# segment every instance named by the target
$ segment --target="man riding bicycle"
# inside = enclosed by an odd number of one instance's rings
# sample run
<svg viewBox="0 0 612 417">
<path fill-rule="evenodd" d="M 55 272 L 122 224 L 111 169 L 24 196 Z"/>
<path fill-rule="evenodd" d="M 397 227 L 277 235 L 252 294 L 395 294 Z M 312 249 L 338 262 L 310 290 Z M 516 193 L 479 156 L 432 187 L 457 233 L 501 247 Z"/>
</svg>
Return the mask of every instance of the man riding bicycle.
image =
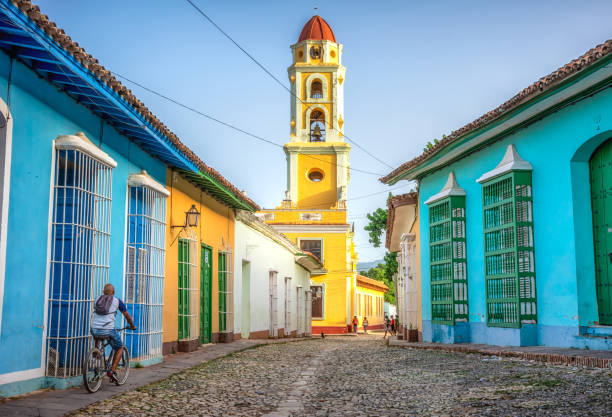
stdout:
<svg viewBox="0 0 612 417">
<path fill-rule="evenodd" d="M 104 287 L 103 294 L 96 299 L 94 305 L 94 313 L 90 331 L 95 338 L 101 338 L 110 337 L 110 344 L 114 351 L 114 355 L 111 369 L 106 375 L 115 383 L 117 379 L 116 369 L 122 356 L 124 347 L 119 334 L 115 328 L 115 320 L 116 312 L 120 311 L 130 325 L 130 330 L 136 330 L 135 325 L 124 304 L 120 299 L 114 296 L 115 291 L 113 284 L 107 283 Z"/>
</svg>

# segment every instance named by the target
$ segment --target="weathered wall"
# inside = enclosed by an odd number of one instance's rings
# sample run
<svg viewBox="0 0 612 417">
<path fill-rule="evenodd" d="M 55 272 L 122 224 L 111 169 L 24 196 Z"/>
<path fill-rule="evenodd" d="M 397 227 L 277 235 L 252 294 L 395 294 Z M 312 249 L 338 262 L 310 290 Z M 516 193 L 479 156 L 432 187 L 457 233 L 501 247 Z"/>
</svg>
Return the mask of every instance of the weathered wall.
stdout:
<svg viewBox="0 0 612 417">
<path fill-rule="evenodd" d="M 194 232 L 198 239 L 198 253 L 196 257 L 199 275 L 201 266 L 200 253 L 202 244 L 212 247 L 213 270 L 212 275 L 212 312 L 211 319 L 213 335 L 219 331 L 218 266 L 218 251 L 234 249 L 234 210 L 222 204 L 186 180 L 178 174 L 168 168 L 167 177 L 167 187 L 171 193 L 167 200 L 166 275 L 164 290 L 163 330 L 163 343 L 176 342 L 178 338 L 178 238 L 188 232 Z M 172 226 L 183 225 L 185 221 L 185 214 L 193 204 L 200 213 L 200 219 L 197 227 L 187 231 Z M 235 275 L 235 281 L 239 279 L 239 275 Z"/>
<path fill-rule="evenodd" d="M 597 146 L 612 135 L 612 92 L 607 89 L 556 112 L 493 144 L 425 177 L 420 181 L 419 200 L 420 208 L 422 303 L 425 340 L 431 340 L 431 322 L 428 207 L 423 202 L 440 191 L 446 181 L 450 171 L 454 171 L 459 185 L 466 190 L 466 209 L 468 285 L 471 341 L 475 343 L 507 343 L 504 329 L 486 327 L 486 305 L 484 269 L 482 186 L 476 181 L 482 174 L 491 170 L 500 162 L 508 145 L 514 144 L 522 158 L 532 164 L 534 233 L 538 317 L 537 340 L 540 345 L 569 346 L 581 346 L 582 341 L 576 339 L 580 325 L 587 326 L 597 320 L 597 307 L 594 282 L 595 276 L 589 188 L 588 159 Z"/>
<path fill-rule="evenodd" d="M 269 331 L 270 325 L 270 311 L 269 300 L 270 292 L 269 277 L 270 271 L 277 271 L 278 300 L 277 321 L 279 329 L 287 329 L 285 322 L 285 300 L 284 283 L 285 277 L 292 277 L 290 291 L 291 321 L 288 328 L 292 331 L 297 329 L 297 316 L 296 287 L 301 286 L 304 292 L 310 289 L 310 273 L 295 262 L 295 258 L 292 252 L 278 243 L 243 222 L 237 220 L 235 230 L 236 251 L 235 256 L 235 291 L 234 295 L 235 315 L 234 325 L 236 333 L 242 333 L 244 338 L 247 332 L 253 337 Z M 243 327 L 243 298 L 246 292 L 242 290 L 243 262 L 248 262 L 248 277 L 250 292 L 250 309 L 249 328 Z"/>
<path fill-rule="evenodd" d="M 10 103 L 11 116 L 13 120 L 13 139 L 9 203 L 7 248 L 2 309 L 0 356 L 0 384 L 15 382 L 43 376 L 42 362 L 44 358 L 43 342 L 45 331 L 45 310 L 48 251 L 48 235 L 50 228 L 50 218 L 52 141 L 59 135 L 72 134 L 81 131 L 97 146 L 117 161 L 118 165 L 112 172 L 112 200 L 109 280 L 115 285 L 118 296 L 122 297 L 123 287 L 127 177 L 144 169 L 160 183 L 165 184 L 165 165 L 143 151 L 108 125 L 104 124 L 101 136 L 101 119 L 41 78 L 17 61 L 13 62 L 12 82 L 10 90 L 10 100 L 6 97 L 9 62 L 9 57 L 0 51 L 0 93 L 3 100 Z M 7 392 L 21 392 L 37 388 L 13 386 Z M 0 391 L 4 396 L 5 390 L 1 387 Z"/>
</svg>

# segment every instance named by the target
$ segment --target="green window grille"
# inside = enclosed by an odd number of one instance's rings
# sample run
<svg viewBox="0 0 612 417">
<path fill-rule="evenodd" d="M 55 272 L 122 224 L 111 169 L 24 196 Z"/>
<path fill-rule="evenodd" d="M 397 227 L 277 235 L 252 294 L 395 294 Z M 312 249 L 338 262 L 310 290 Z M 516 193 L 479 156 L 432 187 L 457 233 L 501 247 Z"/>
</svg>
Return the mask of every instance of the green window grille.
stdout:
<svg viewBox="0 0 612 417">
<path fill-rule="evenodd" d="M 233 284 L 232 271 L 232 259 L 231 252 L 218 252 L 218 286 L 219 308 L 219 332 L 229 332 L 233 331 L 233 293 L 232 288 Z"/>
<path fill-rule="evenodd" d="M 512 171 L 482 182 L 483 190 L 485 270 L 487 317 L 488 326 L 519 328 L 523 323 L 535 323 L 537 319 L 536 310 L 535 270 L 534 258 L 531 171 Z"/>
<path fill-rule="evenodd" d="M 432 322 L 440 324 L 453 324 L 457 321 L 468 321 L 467 271 L 465 215 L 465 195 L 451 195 L 430 204 L 429 209 L 430 265 L 431 287 Z M 454 174 L 451 181 L 454 182 Z"/>
<path fill-rule="evenodd" d="M 199 291 L 199 278 L 196 259 L 197 249 L 197 240 L 179 238 L 178 243 L 178 326 L 179 340 L 189 340 L 198 337 Z"/>
<path fill-rule="evenodd" d="M 179 310 L 178 314 L 179 322 L 179 339 L 181 340 L 189 338 L 190 334 L 190 313 L 189 290 L 190 283 L 189 246 L 189 241 L 184 239 L 178 239 L 178 281 L 179 295 L 178 306 Z"/>
</svg>

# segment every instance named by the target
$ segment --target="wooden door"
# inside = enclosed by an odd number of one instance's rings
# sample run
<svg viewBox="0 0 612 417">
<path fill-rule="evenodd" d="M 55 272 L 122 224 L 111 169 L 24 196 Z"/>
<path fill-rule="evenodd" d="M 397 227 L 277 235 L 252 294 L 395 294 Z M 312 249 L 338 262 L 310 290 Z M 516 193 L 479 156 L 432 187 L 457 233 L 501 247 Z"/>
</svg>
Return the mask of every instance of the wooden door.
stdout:
<svg viewBox="0 0 612 417">
<path fill-rule="evenodd" d="M 591 195 L 593 219 L 597 299 L 599 316 L 599 323 L 605 325 L 612 325 L 612 140 L 608 140 L 594 153 L 590 161 Z"/>
<path fill-rule="evenodd" d="M 209 343 L 212 341 L 212 328 L 211 324 L 212 308 L 212 250 L 209 246 L 202 245 L 201 250 L 200 275 L 200 344 Z"/>
</svg>

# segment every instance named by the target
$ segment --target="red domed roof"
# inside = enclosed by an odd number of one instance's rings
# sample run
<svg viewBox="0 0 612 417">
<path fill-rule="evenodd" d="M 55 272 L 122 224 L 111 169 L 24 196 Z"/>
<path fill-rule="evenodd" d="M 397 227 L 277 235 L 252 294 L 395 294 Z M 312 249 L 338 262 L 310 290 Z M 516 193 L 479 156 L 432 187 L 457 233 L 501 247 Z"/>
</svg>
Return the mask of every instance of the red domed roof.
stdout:
<svg viewBox="0 0 612 417">
<path fill-rule="evenodd" d="M 301 32 L 298 41 L 299 42 L 309 39 L 312 40 L 327 40 L 331 41 L 336 42 L 335 36 L 331 28 L 325 20 L 319 16 L 315 15 L 306 23 Z"/>
</svg>

